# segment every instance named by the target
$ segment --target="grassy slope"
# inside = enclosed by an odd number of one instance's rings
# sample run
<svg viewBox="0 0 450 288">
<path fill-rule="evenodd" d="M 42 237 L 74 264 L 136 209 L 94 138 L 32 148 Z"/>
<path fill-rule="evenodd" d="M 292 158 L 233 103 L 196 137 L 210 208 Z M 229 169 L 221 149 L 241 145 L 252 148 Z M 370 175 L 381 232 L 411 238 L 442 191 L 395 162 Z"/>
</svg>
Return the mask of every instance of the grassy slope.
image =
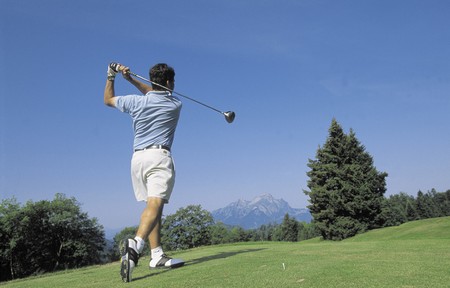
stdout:
<svg viewBox="0 0 450 288">
<path fill-rule="evenodd" d="M 317 239 L 296 243 L 270 242 L 247 243 L 204 247 L 181 252 L 172 255 L 187 260 L 187 265 L 183 268 L 171 270 L 148 270 L 149 257 L 143 257 L 134 273 L 134 281 L 126 284 L 120 281 L 118 262 L 110 264 L 57 273 L 10 282 L 1 287 L 172 287 L 347 287 L 450 287 L 450 217 L 411 222 L 400 226 L 376 230 L 339 242 L 322 241 Z"/>
</svg>

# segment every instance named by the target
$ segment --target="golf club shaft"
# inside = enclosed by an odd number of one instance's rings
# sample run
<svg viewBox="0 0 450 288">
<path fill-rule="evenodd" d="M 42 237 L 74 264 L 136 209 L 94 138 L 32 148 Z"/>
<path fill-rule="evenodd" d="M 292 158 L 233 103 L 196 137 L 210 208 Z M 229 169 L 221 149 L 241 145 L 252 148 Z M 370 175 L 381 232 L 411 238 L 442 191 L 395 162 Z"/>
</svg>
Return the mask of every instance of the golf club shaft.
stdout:
<svg viewBox="0 0 450 288">
<path fill-rule="evenodd" d="M 144 81 L 148 82 L 152 84 L 160 87 L 166 89 L 172 93 L 190 100 L 204 106 L 217 112 L 225 115 L 224 112 L 221 111 L 215 108 L 201 102 L 190 97 L 177 92 L 155 82 L 141 76 L 130 71 L 129 70 L 129 74 Z"/>
</svg>

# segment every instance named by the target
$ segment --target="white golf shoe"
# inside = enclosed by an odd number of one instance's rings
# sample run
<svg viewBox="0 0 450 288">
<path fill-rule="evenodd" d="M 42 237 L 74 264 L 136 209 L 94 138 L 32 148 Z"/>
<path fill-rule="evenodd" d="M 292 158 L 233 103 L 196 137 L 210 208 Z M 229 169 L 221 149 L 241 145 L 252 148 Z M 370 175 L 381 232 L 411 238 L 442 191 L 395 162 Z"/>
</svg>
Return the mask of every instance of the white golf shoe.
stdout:
<svg viewBox="0 0 450 288">
<path fill-rule="evenodd" d="M 152 259 L 151 260 L 149 264 L 150 269 L 161 268 L 177 268 L 182 266 L 186 263 L 183 260 L 179 259 L 174 259 L 164 254 L 162 256 L 158 258 Z"/>
<path fill-rule="evenodd" d="M 136 240 L 132 239 L 128 239 L 126 240 L 125 240 L 121 243 L 120 250 L 122 257 L 121 265 L 121 269 L 120 273 L 123 281 L 126 282 L 131 282 L 132 278 L 132 272 L 135 266 L 137 265 L 139 257 L 139 253 L 137 251 L 136 244 Z"/>
</svg>

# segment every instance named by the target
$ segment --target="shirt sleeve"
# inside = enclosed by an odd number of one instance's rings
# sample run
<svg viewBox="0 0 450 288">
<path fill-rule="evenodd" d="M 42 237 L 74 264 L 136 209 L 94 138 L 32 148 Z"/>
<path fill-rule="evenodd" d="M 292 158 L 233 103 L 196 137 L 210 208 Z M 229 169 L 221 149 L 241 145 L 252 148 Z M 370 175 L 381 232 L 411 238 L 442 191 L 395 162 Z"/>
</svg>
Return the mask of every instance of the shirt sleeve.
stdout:
<svg viewBox="0 0 450 288">
<path fill-rule="evenodd" d="M 129 113 L 132 111 L 135 106 L 135 103 L 136 95 L 129 95 L 127 96 L 116 96 L 116 101 L 115 106 L 118 110 L 122 112 Z"/>
</svg>

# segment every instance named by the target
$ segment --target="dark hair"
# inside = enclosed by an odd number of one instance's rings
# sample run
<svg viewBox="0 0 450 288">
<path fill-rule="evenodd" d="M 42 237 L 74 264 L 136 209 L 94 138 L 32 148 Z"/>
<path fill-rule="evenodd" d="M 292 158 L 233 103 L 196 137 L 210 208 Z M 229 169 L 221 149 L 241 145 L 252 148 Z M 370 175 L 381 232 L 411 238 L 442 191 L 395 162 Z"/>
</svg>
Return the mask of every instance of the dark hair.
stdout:
<svg viewBox="0 0 450 288">
<path fill-rule="evenodd" d="M 167 86 L 167 81 L 174 81 L 175 73 L 175 72 L 173 68 L 164 63 L 160 63 L 155 65 L 151 68 L 149 72 L 150 80 L 156 83 L 165 87 Z M 156 90 L 164 90 L 163 88 L 156 85 L 152 84 L 153 89 Z"/>
</svg>

